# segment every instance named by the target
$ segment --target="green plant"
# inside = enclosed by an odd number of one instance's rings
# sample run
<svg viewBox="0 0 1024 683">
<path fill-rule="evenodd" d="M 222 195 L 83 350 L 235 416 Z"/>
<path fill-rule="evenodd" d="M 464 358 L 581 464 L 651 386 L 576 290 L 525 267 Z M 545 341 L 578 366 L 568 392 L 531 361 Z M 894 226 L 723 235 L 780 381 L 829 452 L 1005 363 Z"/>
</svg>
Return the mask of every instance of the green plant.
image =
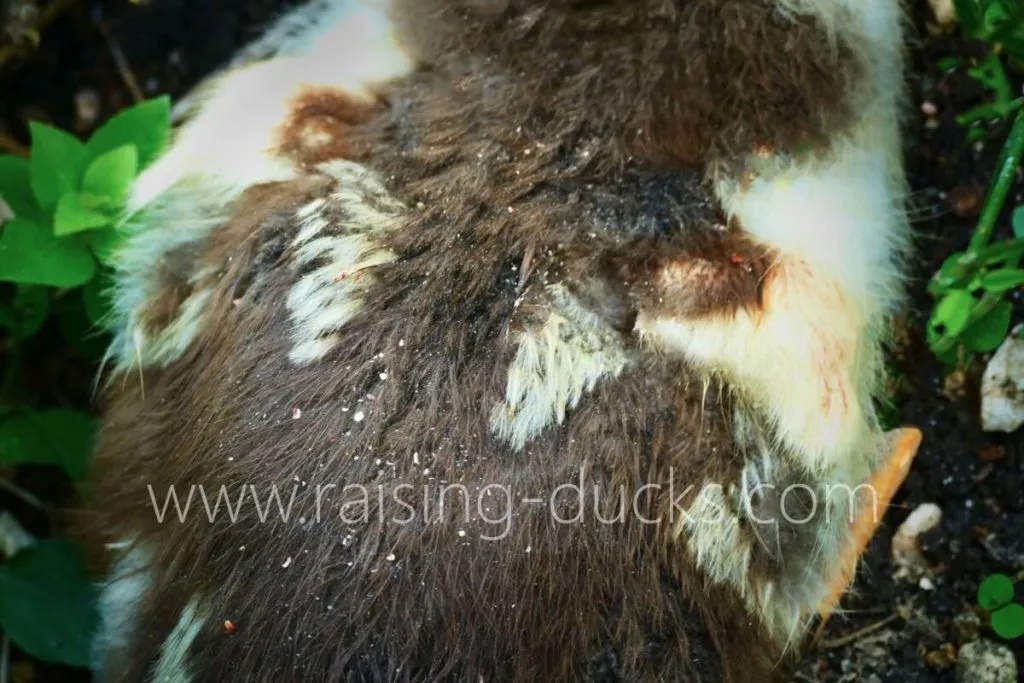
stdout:
<svg viewBox="0 0 1024 683">
<path fill-rule="evenodd" d="M 965 35 L 970 38 L 990 45 L 992 49 L 981 63 L 968 69 L 966 73 L 992 91 L 993 102 L 979 105 L 959 115 L 956 120 L 963 125 L 970 125 L 992 119 L 1007 118 L 1024 106 L 1024 97 L 1016 96 L 1003 61 L 1004 54 L 1013 64 L 1024 60 L 1024 6 L 1017 0 L 953 0 Z M 973 128 L 971 133 L 979 134 L 983 132 L 981 128 Z"/>
<path fill-rule="evenodd" d="M 991 614 L 990 624 L 994 632 L 1002 638 L 1008 640 L 1013 640 L 1024 635 L 1024 606 L 1014 602 L 1015 588 L 1013 580 L 1008 576 L 1001 574 L 994 574 L 983 580 L 978 589 L 978 603 L 983 609 Z"/>
<path fill-rule="evenodd" d="M 59 347 L 77 349 L 87 364 L 97 361 L 105 345 L 106 293 L 115 248 L 124 237 L 124 202 L 137 175 L 161 153 L 170 135 L 170 102 L 166 96 L 141 103 L 114 116 L 85 142 L 49 125 L 31 123 L 31 157 L 0 156 L 0 198 L 14 217 L 0 220 L 0 466 L 48 465 L 57 467 L 75 483 L 85 478 L 96 422 L 81 406 L 53 400 L 26 386 L 25 368 L 42 366 L 43 360 L 35 356 L 47 335 L 60 337 Z M 78 548 L 66 539 L 50 538 L 21 549 L 0 566 L 0 627 L 17 646 L 38 659 L 83 667 L 90 666 L 88 640 L 96 622 L 94 595 Z"/>
<path fill-rule="evenodd" d="M 989 43 L 992 49 L 981 64 L 969 70 L 971 75 L 989 87 L 994 92 L 994 101 L 975 108 L 957 118 L 962 124 L 975 126 L 982 121 L 1014 118 L 1003 147 L 983 209 L 967 249 L 950 255 L 929 284 L 929 292 L 938 300 L 930 318 L 927 332 L 929 347 L 946 365 L 967 364 L 972 354 L 995 350 L 1006 337 L 1011 323 L 1012 305 L 1006 298 L 1007 292 L 1024 285 L 1024 271 L 1019 265 L 1024 254 L 1024 207 L 1017 207 L 1012 216 L 1013 238 L 992 243 L 995 230 L 1024 153 L 1024 97 L 1013 97 L 1013 90 L 1003 60 L 1024 60 L 1024 6 L 1016 0 L 956 0 L 956 7 L 965 32 L 969 37 Z"/>
<path fill-rule="evenodd" d="M 1024 6 L 1017 0 L 953 0 L 959 19 L 966 35 L 971 38 L 998 47 L 1018 59 L 1024 59 Z"/>
</svg>

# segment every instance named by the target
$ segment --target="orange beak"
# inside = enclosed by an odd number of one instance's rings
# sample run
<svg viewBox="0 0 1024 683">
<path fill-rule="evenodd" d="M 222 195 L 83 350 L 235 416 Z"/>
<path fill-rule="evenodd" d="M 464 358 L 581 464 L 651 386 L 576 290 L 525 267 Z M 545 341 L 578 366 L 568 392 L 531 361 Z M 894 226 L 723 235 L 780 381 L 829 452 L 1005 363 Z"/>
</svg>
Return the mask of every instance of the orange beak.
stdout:
<svg viewBox="0 0 1024 683">
<path fill-rule="evenodd" d="M 917 428 L 909 427 L 889 432 L 893 446 L 889 456 L 880 466 L 869 482 L 876 494 L 872 500 L 868 496 L 854 523 L 852 541 L 840 564 L 840 570 L 832 583 L 828 598 L 820 605 L 819 614 L 823 623 L 828 619 L 851 583 L 857 564 L 880 525 L 881 521 L 895 494 L 903 483 L 922 440 L 922 433 Z"/>
</svg>

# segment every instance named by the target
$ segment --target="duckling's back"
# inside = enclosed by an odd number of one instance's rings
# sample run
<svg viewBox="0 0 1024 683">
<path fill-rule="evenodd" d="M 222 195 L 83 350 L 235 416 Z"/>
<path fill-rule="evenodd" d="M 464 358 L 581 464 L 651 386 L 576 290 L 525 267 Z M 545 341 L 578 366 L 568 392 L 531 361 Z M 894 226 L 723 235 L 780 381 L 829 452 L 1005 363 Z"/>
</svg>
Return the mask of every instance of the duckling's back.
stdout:
<svg viewBox="0 0 1024 683">
<path fill-rule="evenodd" d="M 648 61 L 670 59 L 695 21 L 725 22 L 724 36 L 758 13 L 772 18 L 776 53 L 820 50 L 831 36 L 813 33 L 814 13 L 778 13 L 772 3 L 752 3 L 754 15 L 735 14 L 718 0 L 673 4 L 506 1 L 405 3 L 366 0 L 325 29 L 307 50 L 252 65 L 211 86 L 195 117 L 135 190 L 141 225 L 122 252 L 117 295 L 121 322 L 93 474 L 98 526 L 113 550 L 98 647 L 102 681 L 157 681 L 765 681 L 777 676 L 827 593 L 848 538 L 850 512 L 877 457 L 869 388 L 838 366 L 846 409 L 834 443 L 821 449 L 819 428 L 793 435 L 786 409 L 745 363 L 775 326 L 770 316 L 791 282 L 787 254 L 729 211 L 721 189 L 732 179 L 746 188 L 784 173 L 796 137 L 819 145 L 854 115 L 843 108 L 819 114 L 799 136 L 786 107 L 766 107 L 755 120 L 680 120 L 692 134 L 685 151 L 632 125 L 647 120 L 661 134 L 677 98 L 655 92 L 652 85 L 689 81 L 658 61 L 667 77 L 633 82 Z M 819 362 L 814 319 L 778 363 L 828 380 Z M 781 124 L 773 158 L 734 149 L 773 116 Z M 867 323 L 851 316 L 851 363 L 872 360 Z M 544 73 L 530 72 L 529 40 L 553 57 Z M 578 54 L 557 43 L 557 22 L 577 29 Z M 725 324 L 722 347 L 708 350 L 702 337 Z M 500 26 L 510 33 L 475 40 L 476 28 Z M 833 418 L 825 405 L 805 420 Z M 790 107 L 818 107 L 818 95 Z"/>
</svg>

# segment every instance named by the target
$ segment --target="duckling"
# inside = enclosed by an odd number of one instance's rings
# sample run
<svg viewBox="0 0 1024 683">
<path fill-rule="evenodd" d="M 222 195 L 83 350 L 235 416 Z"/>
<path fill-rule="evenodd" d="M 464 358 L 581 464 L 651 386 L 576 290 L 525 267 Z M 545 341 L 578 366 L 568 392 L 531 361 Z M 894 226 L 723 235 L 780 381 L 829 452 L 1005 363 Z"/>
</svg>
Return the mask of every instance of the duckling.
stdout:
<svg viewBox="0 0 1024 683">
<path fill-rule="evenodd" d="M 828 615 L 916 446 L 915 433 L 882 433 L 873 410 L 888 318 L 899 303 L 907 231 L 899 141 L 902 16 L 895 0 L 323 0 L 282 19 L 261 44 L 267 58 L 225 71 L 198 90 L 195 107 L 166 154 L 139 178 L 131 199 L 132 231 L 118 257 L 115 340 L 93 468 L 90 535 L 106 548 L 97 658 L 100 681 L 781 681 L 815 622 Z"/>
</svg>

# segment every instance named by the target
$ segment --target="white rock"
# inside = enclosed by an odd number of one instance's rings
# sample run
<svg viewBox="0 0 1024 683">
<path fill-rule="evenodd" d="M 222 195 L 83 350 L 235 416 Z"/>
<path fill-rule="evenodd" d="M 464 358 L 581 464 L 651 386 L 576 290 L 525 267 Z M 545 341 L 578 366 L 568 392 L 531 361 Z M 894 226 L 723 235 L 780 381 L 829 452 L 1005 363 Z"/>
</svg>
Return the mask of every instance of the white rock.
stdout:
<svg viewBox="0 0 1024 683">
<path fill-rule="evenodd" d="M 1024 323 L 1014 329 L 993 356 L 983 375 L 981 389 L 981 418 L 982 428 L 988 432 L 1002 432 L 1009 433 L 1018 429 L 1024 422 Z"/>
<path fill-rule="evenodd" d="M 916 508 L 901 525 L 892 538 L 891 549 L 893 563 L 900 568 L 899 575 L 904 576 L 911 573 L 918 573 L 926 569 L 928 564 L 918 544 L 918 537 L 936 527 L 942 519 L 942 509 L 932 503 L 925 503 Z"/>
<path fill-rule="evenodd" d="M 959 651 L 956 672 L 956 680 L 960 683 L 1017 683 L 1017 665 L 1013 651 L 1004 645 L 982 639 L 964 645 Z"/>
</svg>

